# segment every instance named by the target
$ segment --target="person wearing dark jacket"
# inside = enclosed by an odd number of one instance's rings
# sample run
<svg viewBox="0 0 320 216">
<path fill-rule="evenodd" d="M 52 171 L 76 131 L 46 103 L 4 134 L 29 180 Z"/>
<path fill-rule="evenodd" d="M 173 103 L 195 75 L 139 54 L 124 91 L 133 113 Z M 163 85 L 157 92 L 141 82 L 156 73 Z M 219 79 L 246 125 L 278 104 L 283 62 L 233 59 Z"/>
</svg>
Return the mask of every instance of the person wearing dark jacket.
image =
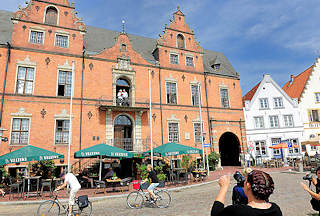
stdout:
<svg viewBox="0 0 320 216">
<path fill-rule="evenodd" d="M 219 180 L 220 189 L 211 210 L 211 216 L 275 216 L 283 216 L 279 206 L 277 204 L 267 201 L 269 197 L 273 192 L 274 188 L 274 184 L 273 180 L 270 175 L 262 171 L 256 170 L 251 171 L 246 178 L 244 185 L 244 191 L 248 199 L 248 205 L 231 205 L 226 207 L 224 206 L 226 193 L 227 193 L 230 182 L 230 176 L 222 176 Z"/>
<path fill-rule="evenodd" d="M 142 184 L 148 181 L 149 181 L 150 185 L 147 189 L 148 192 L 151 200 L 155 200 L 156 198 L 155 194 L 153 192 L 155 188 L 159 185 L 159 181 L 155 172 L 153 169 L 152 165 L 150 163 L 147 167 L 148 175 L 146 179 L 142 182 Z"/>
</svg>

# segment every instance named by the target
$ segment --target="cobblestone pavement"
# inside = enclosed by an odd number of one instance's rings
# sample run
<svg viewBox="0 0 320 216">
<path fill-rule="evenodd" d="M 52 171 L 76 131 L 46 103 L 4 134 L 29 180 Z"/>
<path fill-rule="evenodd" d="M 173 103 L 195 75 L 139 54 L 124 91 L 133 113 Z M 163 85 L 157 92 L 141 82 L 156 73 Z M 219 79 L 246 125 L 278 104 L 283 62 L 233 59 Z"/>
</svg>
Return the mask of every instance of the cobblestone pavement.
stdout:
<svg viewBox="0 0 320 216">
<path fill-rule="evenodd" d="M 168 209 L 161 209 L 149 207 L 144 207 L 138 210 L 134 209 L 130 209 L 126 206 L 126 202 L 125 198 L 116 198 L 95 202 L 93 204 L 93 215 L 107 215 L 124 216 L 131 215 L 148 216 L 177 215 L 181 216 L 206 215 L 210 215 L 211 207 L 218 190 L 218 185 L 216 181 L 205 185 L 170 192 L 173 199 L 172 204 Z M 276 185 L 276 189 L 274 193 L 271 197 L 271 201 L 275 202 L 282 208 L 283 215 L 295 216 L 316 215 L 309 204 L 310 196 L 301 188 L 300 184 L 303 174 L 279 173 L 272 173 Z M 0 215 L 24 215 L 28 216 L 34 215 L 37 209 L 37 205 L 26 205 L 22 206 L 0 206 Z M 232 182 L 226 200 L 229 205 L 231 201 L 231 191 L 235 182 Z"/>
</svg>

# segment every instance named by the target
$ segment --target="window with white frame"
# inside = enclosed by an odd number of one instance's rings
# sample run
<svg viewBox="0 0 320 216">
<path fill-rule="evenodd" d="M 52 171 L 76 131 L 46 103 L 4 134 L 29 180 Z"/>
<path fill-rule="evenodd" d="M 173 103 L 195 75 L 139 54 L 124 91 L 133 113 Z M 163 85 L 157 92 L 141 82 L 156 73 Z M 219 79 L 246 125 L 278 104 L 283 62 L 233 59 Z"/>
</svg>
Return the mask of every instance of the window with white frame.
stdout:
<svg viewBox="0 0 320 216">
<path fill-rule="evenodd" d="M 199 85 L 193 84 L 192 86 L 191 84 L 191 89 L 192 101 L 192 105 L 194 106 L 198 106 L 199 104 L 200 97 L 199 90 Z"/>
<path fill-rule="evenodd" d="M 273 128 L 278 128 L 279 126 L 279 121 L 278 116 L 269 116 L 270 123 L 270 127 Z"/>
<path fill-rule="evenodd" d="M 169 124 L 168 122 L 169 138 L 169 142 L 179 143 L 179 127 L 178 123 L 170 122 Z"/>
<path fill-rule="evenodd" d="M 320 121 L 319 116 L 319 111 L 317 110 L 309 110 L 309 115 L 311 123 L 312 122 L 319 122 Z"/>
<path fill-rule="evenodd" d="M 298 139 L 289 139 L 291 145 L 289 145 L 288 150 L 289 154 L 298 154 L 300 153 Z M 293 148 L 296 146 L 298 148 Z M 291 146 L 293 147 L 290 147 Z"/>
<path fill-rule="evenodd" d="M 72 72 L 66 71 L 59 71 L 58 82 L 58 96 L 71 96 L 71 92 L 72 78 Z"/>
<path fill-rule="evenodd" d="M 70 121 L 68 120 L 56 120 L 55 140 L 55 144 L 68 144 L 69 140 L 69 133 Z"/>
<path fill-rule="evenodd" d="M 177 98 L 176 87 L 176 83 L 170 82 L 166 82 L 166 87 L 167 103 L 170 104 L 177 104 Z"/>
<path fill-rule="evenodd" d="M 315 94 L 315 98 L 317 103 L 320 103 L 320 92 L 316 92 Z"/>
<path fill-rule="evenodd" d="M 55 45 L 55 46 L 63 48 L 68 48 L 68 45 L 69 37 L 65 35 L 56 34 Z"/>
<path fill-rule="evenodd" d="M 284 123 L 285 127 L 293 127 L 294 126 L 293 117 L 292 115 L 284 115 Z"/>
<path fill-rule="evenodd" d="M 220 88 L 220 92 L 221 104 L 223 108 L 229 108 L 229 100 L 228 93 L 228 89 L 222 88 Z"/>
<path fill-rule="evenodd" d="M 170 56 L 170 63 L 173 64 L 178 64 L 178 54 L 171 53 Z"/>
<path fill-rule="evenodd" d="M 16 85 L 16 93 L 21 94 L 32 94 L 33 90 L 34 76 L 34 68 L 30 67 L 26 67 L 20 66 L 18 68 L 17 80 Z"/>
<path fill-rule="evenodd" d="M 277 108 L 282 108 L 283 106 L 283 102 L 281 97 L 276 97 L 278 98 L 274 98 L 274 107 Z"/>
<path fill-rule="evenodd" d="M 44 32 L 40 31 L 31 30 L 30 35 L 29 43 L 30 41 L 30 43 L 39 44 L 43 44 L 44 36 Z"/>
<path fill-rule="evenodd" d="M 266 146 L 266 142 L 264 141 L 255 141 L 255 144 L 256 156 L 267 156 Z"/>
<path fill-rule="evenodd" d="M 13 118 L 12 121 L 11 141 L 11 145 L 28 145 L 29 133 L 29 121 L 31 121 L 27 118 Z"/>
<path fill-rule="evenodd" d="M 194 64 L 194 58 L 189 56 L 186 56 L 186 66 L 192 66 L 193 68 Z"/>
<path fill-rule="evenodd" d="M 317 151 L 317 146 L 311 145 L 311 151 Z"/>
<path fill-rule="evenodd" d="M 259 99 L 260 105 L 260 109 L 268 109 L 269 108 L 268 103 L 268 99 L 266 98 L 261 98 Z"/>
<path fill-rule="evenodd" d="M 195 123 L 193 124 L 194 126 L 194 138 L 196 143 L 201 143 L 201 132 L 200 123 Z M 203 131 L 203 123 L 202 125 L 202 133 Z"/>
<path fill-rule="evenodd" d="M 264 128 L 264 120 L 263 116 L 256 116 L 258 117 L 254 117 L 255 124 L 255 128 Z"/>
<path fill-rule="evenodd" d="M 281 138 L 271 138 L 271 143 L 273 145 L 271 146 L 276 145 L 281 143 Z M 280 149 L 273 149 L 273 155 L 276 156 L 280 156 L 281 154 Z"/>
</svg>

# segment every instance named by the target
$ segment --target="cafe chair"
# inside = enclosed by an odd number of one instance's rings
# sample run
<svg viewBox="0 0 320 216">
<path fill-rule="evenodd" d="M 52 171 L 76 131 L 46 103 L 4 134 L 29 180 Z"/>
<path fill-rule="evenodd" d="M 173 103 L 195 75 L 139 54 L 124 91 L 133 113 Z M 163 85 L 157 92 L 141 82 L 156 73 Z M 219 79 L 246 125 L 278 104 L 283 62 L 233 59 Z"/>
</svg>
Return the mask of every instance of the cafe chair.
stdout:
<svg viewBox="0 0 320 216">
<path fill-rule="evenodd" d="M 13 193 L 16 189 L 17 193 L 17 194 L 19 198 L 19 195 L 21 191 L 20 192 L 21 188 L 20 185 L 22 184 L 15 179 L 10 177 L 9 180 L 9 200 L 11 199 L 11 195 L 12 193 L 12 198 L 14 198 Z"/>
<path fill-rule="evenodd" d="M 95 194 L 97 194 L 99 189 L 101 189 L 102 187 L 104 195 L 106 196 L 106 183 L 105 181 L 95 180 L 94 179 L 95 186 L 96 184 L 96 189 L 94 193 Z"/>
<path fill-rule="evenodd" d="M 129 187 L 132 180 L 132 178 L 130 177 L 126 178 L 125 178 L 121 180 L 120 185 L 121 186 L 120 189 L 122 193 L 124 190 L 124 189 L 128 189 L 126 190 L 129 191 Z"/>
<path fill-rule="evenodd" d="M 51 196 L 52 194 L 52 179 L 41 179 L 41 188 L 40 195 L 42 196 L 44 188 L 50 189 L 49 190 Z"/>
</svg>

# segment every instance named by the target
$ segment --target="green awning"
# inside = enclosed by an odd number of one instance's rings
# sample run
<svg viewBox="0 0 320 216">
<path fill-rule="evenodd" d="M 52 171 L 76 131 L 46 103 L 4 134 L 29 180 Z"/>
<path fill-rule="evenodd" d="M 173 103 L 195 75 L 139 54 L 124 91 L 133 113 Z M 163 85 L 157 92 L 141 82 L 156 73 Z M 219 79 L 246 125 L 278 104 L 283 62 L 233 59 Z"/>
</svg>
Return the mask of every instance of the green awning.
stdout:
<svg viewBox="0 0 320 216">
<path fill-rule="evenodd" d="M 0 156 L 0 165 L 3 165 L 13 163 L 17 163 L 33 161 L 51 160 L 64 158 L 64 155 L 44 149 L 29 145 L 30 146 L 23 147 L 15 151 L 8 153 L 4 155 Z"/>
<path fill-rule="evenodd" d="M 153 149 L 153 151 L 154 155 L 161 154 L 159 155 L 166 156 L 172 156 L 186 154 L 202 154 L 202 150 L 197 148 L 192 147 L 179 144 L 175 143 L 167 143 Z M 144 154 L 150 155 L 151 153 L 150 149 L 149 151 L 144 152 Z"/>
<path fill-rule="evenodd" d="M 98 144 L 81 150 L 76 152 L 75 152 L 74 156 L 76 157 L 74 158 L 87 158 L 100 156 L 118 158 L 132 158 L 133 156 L 134 155 L 130 152 L 123 149 L 108 145 L 104 144 Z"/>
</svg>

